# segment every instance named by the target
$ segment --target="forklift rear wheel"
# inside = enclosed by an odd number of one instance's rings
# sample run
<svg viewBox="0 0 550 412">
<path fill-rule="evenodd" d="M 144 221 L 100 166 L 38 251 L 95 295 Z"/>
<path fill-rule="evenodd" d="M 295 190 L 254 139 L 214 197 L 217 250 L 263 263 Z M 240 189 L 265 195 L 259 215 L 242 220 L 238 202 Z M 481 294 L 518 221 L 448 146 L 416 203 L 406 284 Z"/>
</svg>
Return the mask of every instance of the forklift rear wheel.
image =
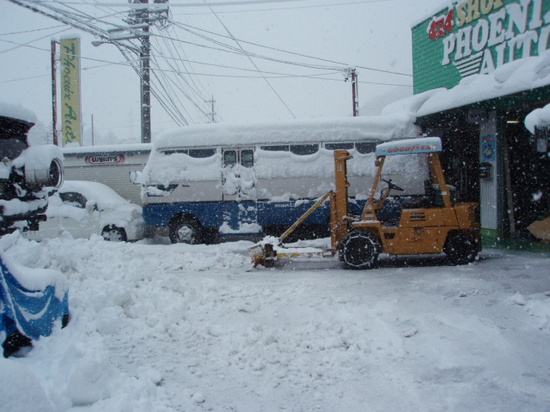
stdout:
<svg viewBox="0 0 550 412">
<path fill-rule="evenodd" d="M 444 249 L 446 255 L 451 264 L 456 265 L 462 265 L 470 263 L 476 260 L 477 254 L 477 248 L 474 240 L 472 237 L 465 234 L 455 234 L 448 239 Z"/>
<path fill-rule="evenodd" d="M 374 267 L 378 261 L 379 249 L 379 244 L 376 238 L 372 234 L 359 232 L 351 232 L 344 240 L 341 245 L 341 254 L 346 267 L 354 269 L 369 269 Z"/>
</svg>

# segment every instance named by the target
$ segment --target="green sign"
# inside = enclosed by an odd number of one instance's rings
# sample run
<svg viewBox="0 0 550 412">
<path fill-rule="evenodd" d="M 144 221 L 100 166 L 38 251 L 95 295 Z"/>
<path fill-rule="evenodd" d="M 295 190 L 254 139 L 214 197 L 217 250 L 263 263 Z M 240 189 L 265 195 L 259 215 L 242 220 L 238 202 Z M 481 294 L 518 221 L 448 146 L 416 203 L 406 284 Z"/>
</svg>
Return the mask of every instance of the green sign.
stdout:
<svg viewBox="0 0 550 412">
<path fill-rule="evenodd" d="M 476 74 L 488 74 L 504 64 L 527 57 L 540 55 L 550 48 L 550 0 L 469 0 L 459 1 L 412 28 L 414 89 L 415 94 L 439 87 L 451 88 L 458 84 L 461 79 Z"/>
</svg>

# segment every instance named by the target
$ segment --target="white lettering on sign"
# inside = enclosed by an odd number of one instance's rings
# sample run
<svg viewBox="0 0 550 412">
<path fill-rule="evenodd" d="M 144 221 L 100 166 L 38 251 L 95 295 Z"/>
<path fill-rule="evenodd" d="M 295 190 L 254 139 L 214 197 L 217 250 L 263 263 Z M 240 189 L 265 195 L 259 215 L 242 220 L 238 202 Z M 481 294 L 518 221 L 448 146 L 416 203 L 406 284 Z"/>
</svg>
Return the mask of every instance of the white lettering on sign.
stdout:
<svg viewBox="0 0 550 412">
<path fill-rule="evenodd" d="M 550 12 L 543 16 L 543 0 L 520 0 L 516 3 L 506 4 L 501 0 L 467 0 L 458 4 L 445 15 L 434 17 L 428 28 L 428 36 L 433 40 L 442 39 L 443 53 L 441 64 L 446 66 L 452 63 L 456 66 L 462 77 L 477 73 L 486 74 L 493 72 L 497 67 L 509 62 L 534 55 L 540 55 L 546 50 L 550 48 Z"/>
<path fill-rule="evenodd" d="M 388 149 L 388 153 L 409 152 L 421 152 L 434 151 L 438 149 L 438 145 L 424 145 L 416 144 L 418 145 L 404 146 L 396 147 Z"/>
<path fill-rule="evenodd" d="M 106 165 L 119 164 L 124 162 L 125 158 L 124 154 L 119 154 L 109 155 L 103 154 L 105 155 L 92 155 L 86 156 L 86 163 L 93 165 Z"/>
</svg>

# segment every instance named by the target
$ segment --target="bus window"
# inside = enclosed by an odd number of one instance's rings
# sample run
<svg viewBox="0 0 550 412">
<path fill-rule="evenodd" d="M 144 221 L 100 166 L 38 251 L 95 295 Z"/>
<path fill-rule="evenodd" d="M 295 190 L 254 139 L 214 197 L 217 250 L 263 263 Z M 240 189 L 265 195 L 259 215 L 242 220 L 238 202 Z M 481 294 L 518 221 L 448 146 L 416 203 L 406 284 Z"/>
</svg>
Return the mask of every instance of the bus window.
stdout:
<svg viewBox="0 0 550 412">
<path fill-rule="evenodd" d="M 298 155 L 306 155 L 313 154 L 317 152 L 319 148 L 319 144 L 302 144 L 298 145 L 290 145 L 290 149 L 291 153 Z"/>
<path fill-rule="evenodd" d="M 237 162 L 237 154 L 236 150 L 225 150 L 223 156 L 223 161 L 224 167 L 229 167 L 234 166 Z"/>
<path fill-rule="evenodd" d="M 188 154 L 188 150 L 184 149 L 172 149 L 168 150 L 163 150 L 162 153 L 166 155 L 179 154 Z"/>
<path fill-rule="evenodd" d="M 346 150 L 353 149 L 354 145 L 353 143 L 347 143 L 344 142 L 340 143 L 327 143 L 323 146 L 327 149 L 330 150 L 337 150 L 344 149 Z"/>
<path fill-rule="evenodd" d="M 252 168 L 254 165 L 254 154 L 253 150 L 247 149 L 241 151 L 241 165 L 244 167 L 248 168 Z"/>
<path fill-rule="evenodd" d="M 199 158 L 205 158 L 213 156 L 216 152 L 216 149 L 190 149 L 189 151 L 189 155 L 190 157 Z"/>
<path fill-rule="evenodd" d="M 261 151 L 262 150 L 269 151 L 289 151 L 289 145 L 270 145 L 268 146 L 260 146 Z"/>
<path fill-rule="evenodd" d="M 363 142 L 359 143 L 356 143 L 355 146 L 358 152 L 363 154 L 374 153 L 376 149 L 376 144 L 378 143 L 372 142 Z"/>
</svg>

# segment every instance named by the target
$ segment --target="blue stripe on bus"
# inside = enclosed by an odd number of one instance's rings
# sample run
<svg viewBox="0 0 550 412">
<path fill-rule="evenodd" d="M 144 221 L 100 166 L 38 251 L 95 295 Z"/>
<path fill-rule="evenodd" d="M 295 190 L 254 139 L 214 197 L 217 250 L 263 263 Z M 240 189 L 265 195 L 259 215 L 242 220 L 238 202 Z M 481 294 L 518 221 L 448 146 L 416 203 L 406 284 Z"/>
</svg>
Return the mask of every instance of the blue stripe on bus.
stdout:
<svg viewBox="0 0 550 412">
<path fill-rule="evenodd" d="M 251 201 L 237 202 L 185 202 L 169 204 L 151 204 L 143 206 L 143 216 L 147 224 L 154 226 L 167 227 L 174 216 L 185 214 L 195 216 L 205 228 L 220 228 L 224 223 L 234 230 L 239 230 L 240 223 L 255 223 L 263 227 L 271 225 L 291 225 L 298 219 L 314 204 L 316 200 L 301 200 L 299 201 L 277 202 L 255 202 Z M 322 205 L 305 220 L 304 224 L 316 224 L 323 225 L 328 224 L 330 216 L 330 204 L 327 202 Z M 352 201 L 349 206 L 351 214 L 360 214 L 364 201 L 359 203 Z"/>
</svg>

